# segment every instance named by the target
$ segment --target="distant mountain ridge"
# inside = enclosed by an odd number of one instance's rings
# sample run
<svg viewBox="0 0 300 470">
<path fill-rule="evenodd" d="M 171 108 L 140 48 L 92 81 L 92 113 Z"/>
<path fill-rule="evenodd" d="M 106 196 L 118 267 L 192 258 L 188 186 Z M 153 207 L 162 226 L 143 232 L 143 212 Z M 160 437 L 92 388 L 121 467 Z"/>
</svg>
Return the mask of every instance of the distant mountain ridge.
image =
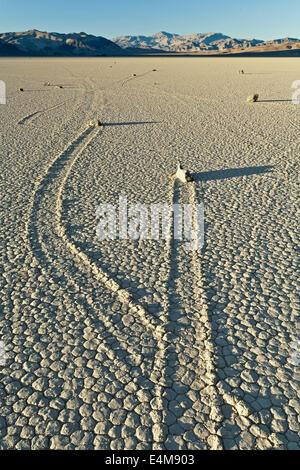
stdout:
<svg viewBox="0 0 300 470">
<path fill-rule="evenodd" d="M 201 33 L 186 35 L 181 35 L 169 33 L 162 31 L 150 36 L 120 36 L 111 40 L 124 49 L 131 48 L 136 48 L 149 49 L 166 52 L 186 53 L 187 52 L 224 51 L 229 50 L 243 50 L 255 47 L 261 48 L 279 45 L 285 43 L 300 43 L 300 39 L 292 38 L 288 38 L 266 41 L 255 39 L 240 39 L 232 38 L 221 33 Z"/>
<path fill-rule="evenodd" d="M 35 29 L 24 32 L 16 32 L 0 33 L 0 54 L 5 56 L 10 52 L 14 55 L 30 55 L 53 56 L 91 56 L 114 55 L 123 55 L 123 50 L 115 43 L 103 37 L 90 35 L 84 32 L 67 34 L 51 32 L 44 32 Z M 2 54 L 1 50 L 5 51 Z"/>
<path fill-rule="evenodd" d="M 198 54 L 202 55 L 211 54 L 223 55 L 240 53 L 244 54 L 271 53 L 287 55 L 300 55 L 300 39 L 286 38 L 267 41 L 256 39 L 240 39 L 232 38 L 221 33 L 203 33 L 184 35 L 175 34 L 162 31 L 150 36 L 121 36 L 111 40 L 82 32 L 78 33 L 62 33 L 41 31 L 34 29 L 24 32 L 12 32 L 0 33 L 0 56 L 64 56 L 85 57 L 142 55 L 161 54 Z"/>
</svg>

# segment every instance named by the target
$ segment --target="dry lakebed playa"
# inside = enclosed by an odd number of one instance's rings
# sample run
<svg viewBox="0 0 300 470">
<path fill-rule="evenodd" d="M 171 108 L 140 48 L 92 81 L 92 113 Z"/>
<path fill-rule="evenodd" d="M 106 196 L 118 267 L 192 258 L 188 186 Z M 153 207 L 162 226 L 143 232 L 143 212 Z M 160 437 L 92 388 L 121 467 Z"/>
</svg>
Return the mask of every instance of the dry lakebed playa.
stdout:
<svg viewBox="0 0 300 470">
<path fill-rule="evenodd" d="M 113 58 L 0 58 L 0 79 L 6 83 L 6 104 L 0 104 L 1 265 L 0 270 L 0 449 L 207 450 L 234 450 L 299 449 L 299 312 L 297 300 L 297 186 L 300 149 L 300 104 L 293 103 L 293 82 L 300 79 L 300 58 Z M 172 238 L 102 240 L 97 236 L 98 206 L 105 203 L 118 207 L 120 196 L 127 197 L 128 205 L 141 204 L 146 208 L 154 204 L 198 204 L 204 207 L 204 245 L 198 250 L 188 250 L 184 242 Z M 179 161 L 194 178 L 187 185 L 173 179 Z M 259 93 L 258 102 L 247 103 L 248 95 Z"/>
</svg>

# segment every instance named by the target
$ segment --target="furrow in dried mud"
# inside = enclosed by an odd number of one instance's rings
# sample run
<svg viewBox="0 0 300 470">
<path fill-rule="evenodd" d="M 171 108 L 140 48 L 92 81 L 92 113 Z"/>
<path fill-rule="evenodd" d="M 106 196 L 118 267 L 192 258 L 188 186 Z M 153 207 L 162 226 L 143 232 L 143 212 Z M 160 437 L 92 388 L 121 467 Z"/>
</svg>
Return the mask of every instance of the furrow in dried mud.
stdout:
<svg viewBox="0 0 300 470">
<path fill-rule="evenodd" d="M 162 305 L 163 311 L 160 317 L 162 325 L 159 329 L 161 336 L 151 377 L 156 386 L 155 390 L 158 409 L 153 414 L 154 423 L 153 427 L 154 447 L 183 450 L 190 449 L 223 449 L 223 427 L 229 425 L 229 420 L 224 417 L 224 406 L 231 409 L 231 420 L 232 426 L 240 415 L 252 413 L 242 400 L 227 393 L 220 387 L 217 369 L 217 364 L 213 338 L 211 314 L 209 312 L 209 302 L 206 294 L 207 286 L 201 260 L 202 252 L 196 241 L 192 250 L 187 246 L 187 242 L 171 238 L 166 241 L 165 262 L 169 267 L 169 284 L 167 293 L 163 296 Z M 171 189 L 173 204 L 190 204 L 193 208 L 193 218 L 192 223 L 195 235 L 200 228 L 196 224 L 196 207 L 199 203 L 196 198 L 195 183 L 184 185 L 174 181 Z M 165 444 L 162 444 L 162 437 L 165 432 Z"/>
<path fill-rule="evenodd" d="M 64 260 L 64 268 L 68 270 L 68 264 L 72 264 L 72 270 L 78 269 L 85 272 L 91 282 L 90 270 L 95 281 L 99 281 L 107 288 L 117 296 L 120 301 L 128 304 L 132 314 L 138 315 L 141 320 L 146 327 L 154 331 L 154 320 L 148 316 L 146 312 L 132 301 L 128 293 L 124 289 L 120 289 L 119 285 L 98 267 L 91 262 L 85 254 L 81 251 L 68 239 L 65 229 L 61 223 L 62 195 L 64 183 L 66 180 L 72 167 L 72 163 L 84 151 L 91 141 L 99 135 L 99 130 L 91 127 L 86 129 L 80 133 L 54 161 L 49 167 L 45 175 L 37 184 L 33 199 L 30 215 L 27 226 L 28 239 L 31 251 L 42 261 L 45 250 L 52 255 L 54 265 L 57 259 Z M 91 302 L 93 302 L 92 298 L 86 297 Z"/>
<path fill-rule="evenodd" d="M 220 411 L 218 394 L 216 388 L 215 363 L 213 357 L 213 350 L 211 330 L 207 310 L 207 302 L 201 267 L 201 251 L 196 246 L 193 250 L 187 249 L 187 240 L 177 240 L 173 237 L 166 241 L 166 255 L 169 265 L 169 287 L 167 296 L 164 300 L 164 325 L 162 329 L 163 344 L 160 353 L 156 359 L 157 370 L 162 369 L 162 375 L 157 387 L 157 391 L 161 398 L 165 411 L 164 421 L 168 428 L 168 436 L 167 447 L 181 450 L 195 448 L 201 449 L 218 448 L 222 445 L 217 435 L 218 423 L 222 418 Z M 196 229 L 195 224 L 196 198 L 194 184 L 185 185 L 174 181 L 172 185 L 172 204 L 190 204 L 193 208 L 193 222 L 194 235 Z"/>
<path fill-rule="evenodd" d="M 20 125 L 26 124 L 30 123 L 34 121 L 42 115 L 48 112 L 56 109 L 63 106 L 69 102 L 74 100 L 71 98 L 54 106 L 41 110 L 35 112 L 23 117 L 21 120 L 19 120 L 17 124 Z"/>
</svg>

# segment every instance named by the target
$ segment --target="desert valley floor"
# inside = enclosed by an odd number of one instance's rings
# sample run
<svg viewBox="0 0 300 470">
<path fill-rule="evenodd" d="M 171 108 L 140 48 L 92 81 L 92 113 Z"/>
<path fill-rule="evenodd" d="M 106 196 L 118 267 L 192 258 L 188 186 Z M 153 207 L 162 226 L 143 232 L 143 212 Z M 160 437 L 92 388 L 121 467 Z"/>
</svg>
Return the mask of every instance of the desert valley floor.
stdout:
<svg viewBox="0 0 300 470">
<path fill-rule="evenodd" d="M 299 449 L 299 325 L 297 305 L 296 191 L 300 145 L 300 106 L 292 103 L 292 83 L 300 78 L 300 58 L 109 58 L 88 59 L 0 59 L 0 79 L 6 83 L 7 103 L 0 106 L 0 176 L 1 196 L 0 339 L 2 346 L 0 373 L 0 449 L 179 449 Z M 203 204 L 205 209 L 205 244 L 201 250 L 188 251 L 182 242 L 174 240 L 121 240 L 101 241 L 96 235 L 98 205 L 108 203 L 117 206 L 120 194 L 128 197 L 128 204 Z M 195 182 L 184 186 L 171 179 L 179 160 L 194 176 Z M 260 94 L 258 103 L 245 102 L 252 92 Z M 95 118 L 105 124 L 101 127 L 87 126 Z"/>
</svg>

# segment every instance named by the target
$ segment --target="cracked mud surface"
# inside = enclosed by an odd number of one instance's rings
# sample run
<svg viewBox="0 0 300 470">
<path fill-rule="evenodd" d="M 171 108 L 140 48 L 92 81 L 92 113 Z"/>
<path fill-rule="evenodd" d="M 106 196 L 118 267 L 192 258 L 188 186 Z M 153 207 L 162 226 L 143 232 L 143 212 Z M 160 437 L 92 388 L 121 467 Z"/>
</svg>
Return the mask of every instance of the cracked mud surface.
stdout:
<svg viewBox="0 0 300 470">
<path fill-rule="evenodd" d="M 99 59 L 1 59 L 1 79 L 7 83 L 7 105 L 0 107 L 1 193 L 0 341 L 5 343 L 5 363 L 0 365 L 0 449 L 299 449 L 299 368 L 293 359 L 293 343 L 299 340 L 297 285 L 296 190 L 300 148 L 299 123 L 300 107 L 288 102 L 299 68 L 299 59 L 116 59 Z M 205 204 L 205 244 L 202 250 L 190 253 L 179 240 L 125 240 L 101 241 L 96 237 L 97 207 L 103 202 L 118 205 L 119 195 L 126 195 L 129 203 Z M 171 179 L 179 159 L 193 175 L 196 181 L 186 186 Z M 262 101 L 251 105 L 244 101 L 252 91 L 258 92 Z M 50 88 L 40 92 L 44 80 L 65 85 L 63 89 Z M 102 128 L 86 127 L 95 118 L 104 123 Z M 241 67 L 253 73 L 241 77 L 235 72 Z M 14 92 L 21 85 L 27 93 Z"/>
</svg>

